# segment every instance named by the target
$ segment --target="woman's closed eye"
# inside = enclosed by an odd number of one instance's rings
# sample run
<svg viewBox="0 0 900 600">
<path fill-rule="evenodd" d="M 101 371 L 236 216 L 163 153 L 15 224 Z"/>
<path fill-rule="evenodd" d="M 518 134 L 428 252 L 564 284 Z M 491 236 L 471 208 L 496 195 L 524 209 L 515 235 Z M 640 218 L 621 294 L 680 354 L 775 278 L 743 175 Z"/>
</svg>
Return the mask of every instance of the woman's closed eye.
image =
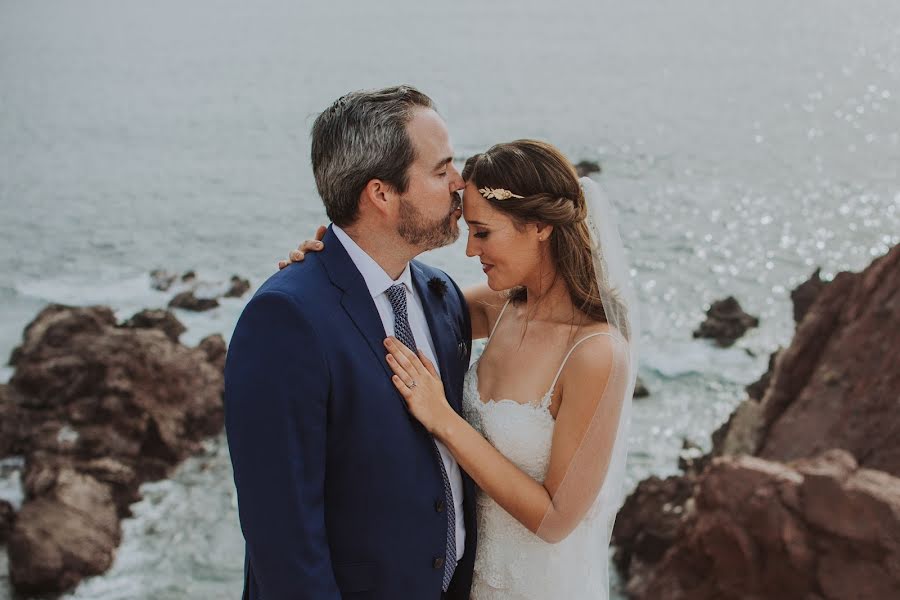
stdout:
<svg viewBox="0 0 900 600">
<path fill-rule="evenodd" d="M 475 238 L 484 239 L 488 237 L 489 232 L 485 231 L 480 231 L 482 232 L 476 232 L 473 234 Z"/>
</svg>

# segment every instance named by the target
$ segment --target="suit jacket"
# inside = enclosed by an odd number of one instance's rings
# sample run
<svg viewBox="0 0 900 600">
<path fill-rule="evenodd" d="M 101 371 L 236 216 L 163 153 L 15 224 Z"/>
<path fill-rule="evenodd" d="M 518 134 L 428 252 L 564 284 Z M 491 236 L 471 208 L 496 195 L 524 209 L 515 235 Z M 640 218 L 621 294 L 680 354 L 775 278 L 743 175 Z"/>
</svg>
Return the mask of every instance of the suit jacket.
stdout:
<svg viewBox="0 0 900 600">
<path fill-rule="evenodd" d="M 365 282 L 330 227 L 321 253 L 307 253 L 305 261 L 276 273 L 257 291 L 242 313 L 231 340 L 225 371 L 226 429 L 238 496 L 240 522 L 246 542 L 244 600 L 440 599 L 448 523 L 440 465 L 428 433 L 410 414 L 391 381 L 383 344 L 386 334 Z M 471 325 L 463 296 L 453 281 L 444 273 L 414 260 L 411 264 L 412 281 L 424 307 L 448 401 L 459 412 L 461 408 L 463 380 L 470 358 Z M 446 597 L 461 600 L 469 597 L 477 536 L 474 515 L 474 484 L 463 472 L 466 546 Z M 443 292 L 427 283 L 435 277 L 444 281 Z"/>
</svg>

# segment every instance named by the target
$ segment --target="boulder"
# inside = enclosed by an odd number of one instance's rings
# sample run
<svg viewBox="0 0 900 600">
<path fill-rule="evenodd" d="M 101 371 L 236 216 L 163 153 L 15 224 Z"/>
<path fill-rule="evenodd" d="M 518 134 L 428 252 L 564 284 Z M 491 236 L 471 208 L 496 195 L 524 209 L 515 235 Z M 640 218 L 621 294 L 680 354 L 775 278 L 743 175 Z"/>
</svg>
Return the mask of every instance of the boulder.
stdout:
<svg viewBox="0 0 900 600">
<path fill-rule="evenodd" d="M 832 450 L 807 460 L 786 464 L 747 456 L 717 458 L 697 482 L 695 510 L 655 568 L 629 583 L 628 592 L 632 599 L 681 598 L 699 600 L 725 598 L 761 598 L 782 599 L 807 598 L 878 600 L 900 597 L 900 479 L 886 473 L 860 468 L 850 454 L 841 450 Z"/>
<path fill-rule="evenodd" d="M 648 566 L 657 563 L 673 544 L 687 514 L 686 505 L 692 494 L 693 482 L 683 477 L 675 476 L 662 479 L 654 476 L 640 482 L 617 515 L 612 535 L 612 543 L 615 547 L 614 560 L 620 571 L 636 576 Z"/>
<path fill-rule="evenodd" d="M 240 277 L 234 274 L 231 279 L 229 288 L 224 295 L 226 297 L 231 297 L 238 298 L 243 296 L 251 287 L 249 280 Z"/>
<path fill-rule="evenodd" d="M 595 161 L 583 160 L 574 165 L 577 173 L 578 177 L 585 177 L 595 173 L 600 173 L 602 169 L 599 163 Z"/>
<path fill-rule="evenodd" d="M 124 327 L 144 329 L 157 329 L 161 331 L 172 341 L 178 343 L 180 335 L 186 331 L 186 327 L 178 320 L 172 312 L 161 309 L 146 309 L 141 311 L 133 316 L 123 324 Z"/>
<path fill-rule="evenodd" d="M 644 382 L 643 382 L 639 376 L 636 381 L 633 396 L 635 398 L 640 398 L 649 397 L 650 393 Z"/>
<path fill-rule="evenodd" d="M 156 269 L 150 272 L 151 284 L 152 288 L 159 291 L 168 291 L 174 283 L 178 276 L 167 272 L 161 269 Z"/>
<path fill-rule="evenodd" d="M 179 308 L 192 311 L 199 312 L 210 310 L 219 306 L 218 300 L 214 298 L 198 298 L 193 291 L 186 291 L 178 294 L 170 300 L 168 306 L 172 308 Z"/>
<path fill-rule="evenodd" d="M 115 550 L 121 539 L 120 523 L 109 487 L 72 469 L 65 469 L 56 473 L 54 479 L 47 483 L 40 496 L 25 503 L 9 538 L 8 545 L 11 582 L 19 592 L 33 594 L 65 590 L 75 586 L 84 576 L 101 574 L 111 566 Z"/>
<path fill-rule="evenodd" d="M 162 327 L 119 326 L 107 307 L 75 308 L 51 304 L 25 330 L 19 361 L 8 385 L 0 386 L 0 455 L 25 455 L 26 467 L 23 475 L 26 498 L 8 538 L 11 580 L 17 589 L 29 594 L 58 593 L 73 587 L 83 577 L 103 572 L 109 565 L 120 537 L 119 520 L 129 514 L 129 505 L 139 498 L 140 483 L 165 477 L 175 464 L 201 449 L 202 440 L 221 431 L 223 424 L 223 382 L 224 342 L 220 336 L 211 336 L 195 349 L 178 344 Z M 146 321 L 172 324 L 167 318 Z"/>
<path fill-rule="evenodd" d="M 714 339 L 719 347 L 729 347 L 750 328 L 758 326 L 759 319 L 744 312 L 739 303 L 734 297 L 730 296 L 724 299 L 713 302 L 707 313 L 707 318 L 692 335 L 696 338 L 707 338 Z"/>
</svg>

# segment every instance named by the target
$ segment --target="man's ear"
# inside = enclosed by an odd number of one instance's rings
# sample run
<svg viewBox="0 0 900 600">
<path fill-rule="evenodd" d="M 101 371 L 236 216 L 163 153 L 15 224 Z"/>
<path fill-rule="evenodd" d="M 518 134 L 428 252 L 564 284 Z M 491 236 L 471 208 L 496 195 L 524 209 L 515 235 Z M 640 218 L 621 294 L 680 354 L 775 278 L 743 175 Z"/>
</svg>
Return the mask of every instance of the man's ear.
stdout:
<svg viewBox="0 0 900 600">
<path fill-rule="evenodd" d="M 389 215 L 395 209 L 399 196 L 396 192 L 394 186 L 380 179 L 371 179 L 366 185 L 361 196 L 361 201 L 385 216 Z"/>
</svg>

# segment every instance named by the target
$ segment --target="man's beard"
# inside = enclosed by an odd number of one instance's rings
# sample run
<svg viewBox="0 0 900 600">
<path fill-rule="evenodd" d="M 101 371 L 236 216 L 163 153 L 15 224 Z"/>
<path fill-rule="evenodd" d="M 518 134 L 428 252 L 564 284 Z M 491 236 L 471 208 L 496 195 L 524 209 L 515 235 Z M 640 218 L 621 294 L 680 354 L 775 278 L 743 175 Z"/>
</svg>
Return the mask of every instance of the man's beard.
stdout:
<svg viewBox="0 0 900 600">
<path fill-rule="evenodd" d="M 398 233 L 404 241 L 413 246 L 421 248 L 422 252 L 451 244 L 459 237 L 458 218 L 454 211 L 462 204 L 458 194 L 454 194 L 451 203 L 451 209 L 446 216 L 435 221 L 428 221 L 414 203 L 401 196 L 400 203 L 400 221 L 398 227 Z"/>
</svg>

